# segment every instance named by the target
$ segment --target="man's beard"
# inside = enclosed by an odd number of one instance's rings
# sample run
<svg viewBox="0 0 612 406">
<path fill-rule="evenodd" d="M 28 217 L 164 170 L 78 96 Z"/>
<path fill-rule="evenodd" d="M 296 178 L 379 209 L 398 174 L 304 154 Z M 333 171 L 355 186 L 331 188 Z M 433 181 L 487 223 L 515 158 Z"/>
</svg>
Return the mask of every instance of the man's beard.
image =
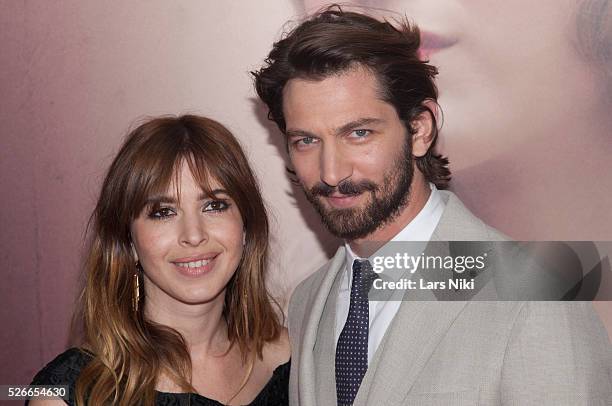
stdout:
<svg viewBox="0 0 612 406">
<path fill-rule="evenodd" d="M 333 187 L 321 182 L 310 188 L 303 187 L 305 195 L 320 215 L 324 224 L 333 235 L 350 241 L 363 238 L 396 219 L 409 200 L 410 190 L 414 169 L 409 140 L 408 139 L 401 153 L 394 161 L 390 169 L 383 176 L 382 186 L 377 184 L 370 180 L 364 179 L 356 183 L 348 179 Z M 369 192 L 370 200 L 365 207 L 341 209 L 327 208 L 322 201 L 324 197 L 329 196 L 335 192 L 348 196 Z"/>
</svg>

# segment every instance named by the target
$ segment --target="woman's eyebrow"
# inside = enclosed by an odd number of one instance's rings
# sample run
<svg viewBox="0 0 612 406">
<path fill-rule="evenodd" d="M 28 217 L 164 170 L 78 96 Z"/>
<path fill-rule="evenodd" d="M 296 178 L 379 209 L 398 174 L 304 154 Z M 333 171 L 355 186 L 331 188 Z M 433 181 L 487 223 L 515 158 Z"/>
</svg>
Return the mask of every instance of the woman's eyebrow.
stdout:
<svg viewBox="0 0 612 406">
<path fill-rule="evenodd" d="M 171 204 L 176 203 L 176 199 L 172 197 L 164 195 L 158 195 L 160 196 L 155 196 L 151 197 L 146 200 L 145 205 L 155 205 L 163 203 L 166 203 Z"/>
<path fill-rule="evenodd" d="M 145 205 L 156 205 L 164 203 L 173 204 L 177 203 L 177 200 L 173 197 L 166 195 L 159 195 L 150 197 L 146 200 Z M 202 191 L 198 197 L 198 200 L 204 200 L 210 198 L 211 195 L 215 196 L 219 194 L 224 194 L 229 195 L 226 189 L 218 188 L 211 191 L 210 194 Z"/>
<path fill-rule="evenodd" d="M 209 196 L 211 195 L 215 196 L 220 194 L 224 194 L 228 195 L 228 194 L 227 190 L 220 188 L 218 188 L 211 191 L 210 194 L 205 192 L 203 192 L 199 195 L 198 199 L 200 200 L 204 200 L 211 197 Z"/>
</svg>

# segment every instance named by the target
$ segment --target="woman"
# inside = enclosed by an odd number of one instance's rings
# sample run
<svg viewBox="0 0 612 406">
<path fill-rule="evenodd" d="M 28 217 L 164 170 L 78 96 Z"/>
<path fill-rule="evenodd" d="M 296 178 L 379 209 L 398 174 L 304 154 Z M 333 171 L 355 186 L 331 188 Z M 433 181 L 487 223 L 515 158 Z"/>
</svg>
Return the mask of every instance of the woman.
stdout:
<svg viewBox="0 0 612 406">
<path fill-rule="evenodd" d="M 69 385 L 69 404 L 165 405 L 170 404 L 208 405 L 225 404 L 286 404 L 290 353 L 286 330 L 282 327 L 265 287 L 268 243 L 268 220 L 257 184 L 239 143 L 221 124 L 203 117 L 184 116 L 176 118 L 157 118 L 142 124 L 130 134 L 110 167 L 92 218 L 91 245 L 86 266 L 87 275 L 80 316 L 84 327 L 85 342 L 82 348 L 67 350 L 35 376 L 34 385 Z M 30 405 L 64 404 L 62 400 L 38 401 Z"/>
</svg>

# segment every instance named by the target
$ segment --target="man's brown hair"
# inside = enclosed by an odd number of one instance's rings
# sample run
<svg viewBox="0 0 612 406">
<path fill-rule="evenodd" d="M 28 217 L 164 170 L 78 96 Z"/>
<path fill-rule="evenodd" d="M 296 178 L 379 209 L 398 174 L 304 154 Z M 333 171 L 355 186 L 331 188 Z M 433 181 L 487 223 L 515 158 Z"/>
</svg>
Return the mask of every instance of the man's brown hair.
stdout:
<svg viewBox="0 0 612 406">
<path fill-rule="evenodd" d="M 425 156 L 416 158 L 416 164 L 427 180 L 434 183 L 439 188 L 445 188 L 450 178 L 448 159 L 434 152 L 438 131 L 435 113 L 424 103 L 429 100 L 436 102 L 438 94 L 434 79 L 438 69 L 420 60 L 417 53 L 420 42 L 419 29 L 404 19 L 395 21 L 395 25 L 387 21 L 380 21 L 364 14 L 343 10 L 335 4 L 310 17 L 275 43 L 265 62 L 265 66 L 253 73 L 257 93 L 269 109 L 268 118 L 276 123 L 284 134 L 286 126 L 283 110 L 283 89 L 289 80 L 296 78 L 319 80 L 358 66 L 366 68 L 374 74 L 379 83 L 381 99 L 392 105 L 403 122 L 410 137 L 414 132 L 411 123 L 424 112 L 429 112 L 433 121 L 433 142 Z"/>
</svg>

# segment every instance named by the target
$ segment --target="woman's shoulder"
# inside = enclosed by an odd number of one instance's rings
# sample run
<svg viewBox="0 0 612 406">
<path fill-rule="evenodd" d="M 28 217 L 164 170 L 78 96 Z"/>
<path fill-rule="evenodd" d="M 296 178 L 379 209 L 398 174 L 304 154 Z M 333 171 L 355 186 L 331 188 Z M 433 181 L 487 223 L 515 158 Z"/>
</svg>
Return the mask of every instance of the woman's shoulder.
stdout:
<svg viewBox="0 0 612 406">
<path fill-rule="evenodd" d="M 273 341 L 267 342 L 264 347 L 263 354 L 264 361 L 269 368 L 273 370 L 289 362 L 291 355 L 291 350 L 288 332 L 287 328 L 282 327 L 279 337 Z"/>
<path fill-rule="evenodd" d="M 291 354 L 287 329 L 283 327 L 279 336 L 276 340 L 267 342 L 263 350 L 263 359 L 261 360 L 264 365 L 264 370 L 268 371 L 267 374 L 271 373 L 271 377 L 252 403 L 248 404 L 251 406 L 268 405 L 288 405 L 288 391 L 290 364 L 290 358 Z"/>
<path fill-rule="evenodd" d="M 268 370 L 272 372 L 272 376 L 250 406 L 269 405 L 277 405 L 281 406 L 288 405 L 288 392 L 291 351 L 287 329 L 283 327 L 280 335 L 276 340 L 266 343 L 263 354 L 263 362 Z"/>
<path fill-rule="evenodd" d="M 32 385 L 67 385 L 73 388 L 81 371 L 93 357 L 91 353 L 79 348 L 70 348 L 56 357 L 37 373 L 32 382 Z"/>
<path fill-rule="evenodd" d="M 48 403 L 41 403 L 41 401 L 35 401 L 31 403 L 39 405 L 46 404 L 50 405 L 55 404 L 64 404 L 64 402 L 70 405 L 74 405 L 74 389 L 79 376 L 82 370 L 93 357 L 93 355 L 85 350 L 78 348 L 70 348 L 56 357 L 37 373 L 33 379 L 31 385 L 55 385 L 68 386 L 68 398 L 63 402 L 59 401 L 45 401 Z M 26 405 L 31 404 L 27 401 Z"/>
</svg>

